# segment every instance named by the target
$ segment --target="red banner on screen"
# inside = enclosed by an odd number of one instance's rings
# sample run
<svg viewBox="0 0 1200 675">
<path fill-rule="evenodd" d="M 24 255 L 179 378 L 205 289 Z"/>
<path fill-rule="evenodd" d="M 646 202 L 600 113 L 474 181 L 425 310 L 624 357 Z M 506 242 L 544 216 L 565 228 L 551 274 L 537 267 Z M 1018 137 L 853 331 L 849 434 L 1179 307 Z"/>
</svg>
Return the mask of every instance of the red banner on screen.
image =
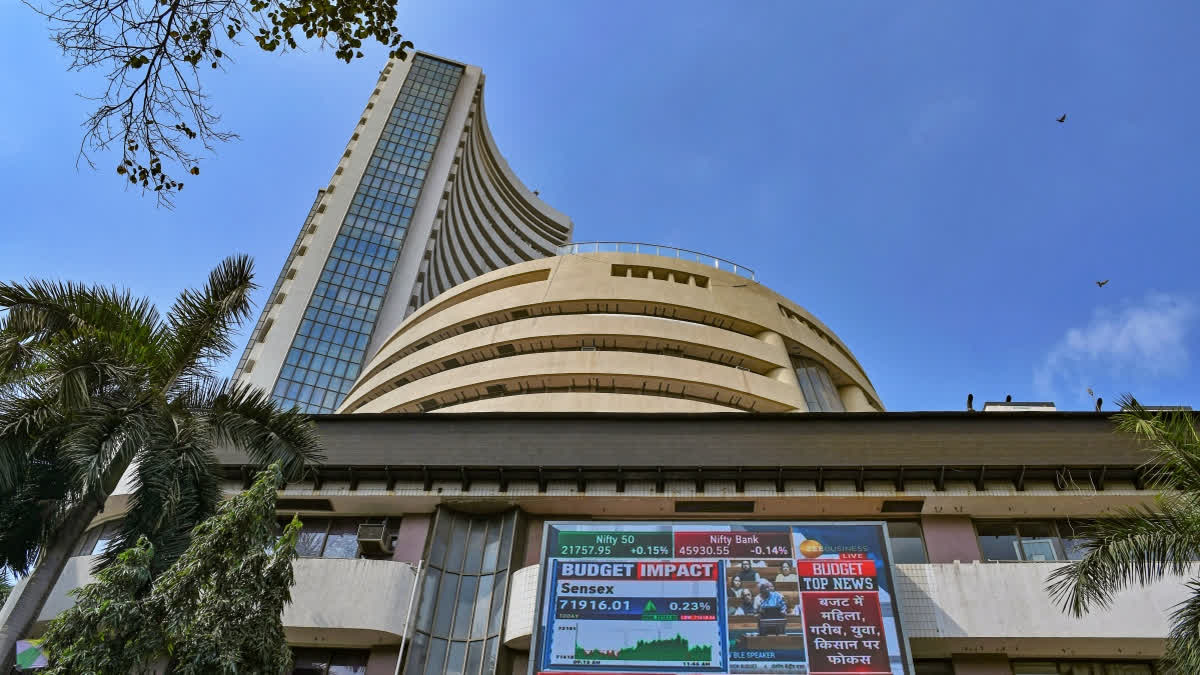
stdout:
<svg viewBox="0 0 1200 675">
<path fill-rule="evenodd" d="M 674 545 L 676 558 L 714 558 L 771 559 L 789 559 L 793 557 L 792 548 L 792 536 L 789 532 L 703 531 L 683 531 L 674 533 Z"/>
<path fill-rule="evenodd" d="M 672 560 L 670 561 L 646 562 L 638 562 L 638 579 L 704 580 L 716 580 L 718 573 L 718 562 L 696 562 Z"/>
<path fill-rule="evenodd" d="M 876 569 L 874 561 L 869 559 L 864 560 L 835 558 L 800 560 L 797 564 L 797 574 L 802 577 L 876 577 Z"/>
<path fill-rule="evenodd" d="M 830 591 L 826 592 L 802 592 L 801 597 L 809 670 L 809 675 L 841 675 L 845 674 L 868 675 L 887 675 L 891 673 L 878 593 L 873 591 Z"/>
</svg>

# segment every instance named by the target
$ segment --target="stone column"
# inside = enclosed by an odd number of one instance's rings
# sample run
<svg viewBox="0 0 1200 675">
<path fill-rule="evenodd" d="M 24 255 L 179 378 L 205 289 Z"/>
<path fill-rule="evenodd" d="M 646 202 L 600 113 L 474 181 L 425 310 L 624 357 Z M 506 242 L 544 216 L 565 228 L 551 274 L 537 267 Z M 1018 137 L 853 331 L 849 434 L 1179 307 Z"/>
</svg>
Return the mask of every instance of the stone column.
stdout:
<svg viewBox="0 0 1200 675">
<path fill-rule="evenodd" d="M 776 368 L 767 373 L 766 376 L 781 382 L 787 383 L 799 390 L 801 389 L 795 370 L 792 366 L 791 358 L 783 339 L 782 335 L 770 330 L 766 330 L 756 335 L 757 339 L 775 348 L 776 354 L 776 362 L 786 364 L 782 367 Z M 807 407 L 803 410 L 798 409 L 793 412 L 808 412 Z"/>
<path fill-rule="evenodd" d="M 864 392 L 858 385 L 851 384 L 838 387 L 838 393 L 844 407 L 847 412 L 877 412 L 876 408 L 872 406 Z"/>
<path fill-rule="evenodd" d="M 971 519 L 966 516 L 942 515 L 922 515 L 921 521 L 926 547 L 930 563 L 951 563 L 958 561 L 964 563 L 981 561 L 979 545 Z"/>
</svg>

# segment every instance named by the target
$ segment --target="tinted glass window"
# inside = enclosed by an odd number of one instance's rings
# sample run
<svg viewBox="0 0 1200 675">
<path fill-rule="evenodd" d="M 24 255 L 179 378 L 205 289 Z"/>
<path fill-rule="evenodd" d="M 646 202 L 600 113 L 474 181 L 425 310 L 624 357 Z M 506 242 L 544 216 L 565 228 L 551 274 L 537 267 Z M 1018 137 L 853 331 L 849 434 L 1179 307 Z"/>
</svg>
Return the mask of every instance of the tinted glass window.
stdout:
<svg viewBox="0 0 1200 675">
<path fill-rule="evenodd" d="M 888 525 L 889 538 L 891 546 L 893 563 L 924 563 L 928 562 L 920 524 L 914 521 L 890 521 Z"/>
<path fill-rule="evenodd" d="M 985 560 L 1000 561 L 1010 561 L 1020 560 L 1015 527 L 1012 523 L 1000 521 L 999 522 L 979 521 L 976 525 L 981 552 Z"/>
</svg>

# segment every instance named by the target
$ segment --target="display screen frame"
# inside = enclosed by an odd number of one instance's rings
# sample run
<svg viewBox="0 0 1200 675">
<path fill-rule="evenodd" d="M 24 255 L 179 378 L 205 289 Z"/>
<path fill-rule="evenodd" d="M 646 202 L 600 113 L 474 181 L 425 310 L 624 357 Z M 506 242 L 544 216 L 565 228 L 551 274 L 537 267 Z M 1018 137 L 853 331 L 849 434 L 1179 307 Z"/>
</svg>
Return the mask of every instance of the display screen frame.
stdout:
<svg viewBox="0 0 1200 675">
<path fill-rule="evenodd" d="M 552 555 L 550 549 L 557 539 L 551 534 L 554 528 L 584 528 L 593 532 L 610 525 L 617 531 L 624 528 L 669 528 L 672 536 L 679 530 L 712 528 L 714 532 L 731 527 L 762 528 L 784 528 L 792 534 L 799 528 L 876 527 L 882 542 L 881 552 L 885 557 L 875 574 L 890 591 L 894 636 L 885 635 L 883 649 L 887 650 L 893 636 L 899 651 L 899 663 L 904 675 L 912 675 L 914 671 L 909 634 L 904 625 L 892 562 L 893 556 L 887 520 L 766 520 L 738 519 L 716 520 L 666 519 L 661 520 L 547 520 L 543 524 L 539 556 L 539 570 L 531 636 L 528 675 L 587 673 L 594 675 L 653 675 L 707 673 L 718 675 L 733 672 L 729 661 L 719 670 L 709 667 L 659 668 L 631 667 L 619 665 L 607 670 L 591 665 L 573 667 L 553 666 L 547 669 L 545 664 L 548 618 L 547 611 L 550 601 L 548 584 L 558 568 L 551 563 L 576 559 L 583 561 L 596 559 L 585 555 L 588 550 L 572 556 Z M 728 640 L 726 617 L 718 616 L 721 640 Z M 719 596 L 722 616 L 726 611 L 725 590 L 722 586 Z M 669 560 L 693 560 L 674 556 L 680 549 L 675 547 Z M 697 561 L 725 559 L 715 555 L 711 557 L 695 557 Z M 800 551 L 792 550 L 790 560 L 795 564 Z M 634 556 L 614 556 L 618 560 L 631 560 Z M 724 558 L 741 558 L 733 551 Z M 890 669 L 898 664 L 889 659 Z M 661 556 L 649 560 L 664 560 Z M 756 672 L 772 672 L 765 669 Z"/>
</svg>

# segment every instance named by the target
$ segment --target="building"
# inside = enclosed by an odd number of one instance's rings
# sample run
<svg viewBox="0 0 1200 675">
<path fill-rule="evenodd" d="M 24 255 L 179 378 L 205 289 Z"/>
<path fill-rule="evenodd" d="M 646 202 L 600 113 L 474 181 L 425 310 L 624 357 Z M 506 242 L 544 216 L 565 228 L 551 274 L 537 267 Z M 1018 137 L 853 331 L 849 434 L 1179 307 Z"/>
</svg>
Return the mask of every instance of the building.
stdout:
<svg viewBox="0 0 1200 675">
<path fill-rule="evenodd" d="M 240 377 L 325 414 L 316 416 L 329 459 L 310 479 L 287 485 L 278 502 L 281 519 L 299 513 L 305 529 L 291 605 L 282 617 L 297 654 L 296 673 L 443 674 L 750 672 L 884 672 L 926 675 L 1152 675 L 1182 583 L 1170 582 L 1123 595 L 1109 611 L 1074 619 L 1061 612 L 1044 589 L 1048 575 L 1079 554 L 1076 523 L 1124 507 L 1152 503 L 1141 472 L 1147 455 L 1099 413 L 1063 412 L 1046 403 L 987 403 L 982 412 L 887 412 L 866 371 L 833 330 L 736 263 L 680 249 L 640 244 L 567 244 L 571 224 L 519 185 L 500 159 L 483 120 L 479 70 L 419 54 L 410 63 L 389 65 L 332 184 L 319 197 L 239 368 Z M 412 193 L 362 251 L 364 209 L 383 186 L 372 173 L 399 140 L 428 133 L 419 164 L 406 165 Z M 64 573 L 40 619 L 47 621 L 67 606 L 124 507 L 127 493 L 118 489 Z M 255 470 L 233 452 L 220 456 L 229 492 L 247 487 Z M 349 283 L 350 251 L 380 253 L 364 284 Z M 860 549 L 837 543 L 850 530 L 877 538 Z M 436 120 L 427 130 L 384 131 L 414 121 Z M 374 105 L 393 102 L 389 118 L 369 117 Z M 810 668 L 818 654 L 842 670 Z M 815 635 L 806 621 L 828 615 Z M 596 627 L 621 624 L 623 633 L 611 635 Z M 375 154 L 353 148 L 361 136 Z"/>
<path fill-rule="evenodd" d="M 406 61 L 392 60 L 385 66 L 328 184 L 318 194 L 273 287 L 235 372 L 235 377 L 274 393 L 277 399 L 314 413 L 336 411 L 363 363 L 408 313 L 455 285 L 500 267 L 552 255 L 571 238 L 572 222 L 522 185 L 500 154 L 488 128 L 483 99 L 484 76 L 480 69 L 418 52 Z"/>
<path fill-rule="evenodd" d="M 1043 590 L 1047 575 L 1077 553 L 1071 523 L 1151 499 L 1138 470 L 1146 457 L 1127 438 L 1115 435 L 1103 413 L 1052 412 L 963 412 L 915 413 L 419 413 L 327 415 L 317 418 L 330 456 L 316 480 L 289 485 L 279 500 L 281 515 L 300 514 L 308 534 L 284 624 L 306 664 L 328 659 L 347 668 L 329 672 L 393 674 L 404 642 L 403 673 L 526 673 L 536 632 L 534 619 L 546 521 L 656 522 L 888 522 L 895 602 L 916 673 L 970 675 L 1148 675 L 1162 650 L 1168 611 L 1184 591 L 1181 583 L 1166 583 L 1123 595 L 1112 609 L 1074 620 L 1060 612 Z M 66 590 L 86 581 L 92 553 L 103 545 L 103 522 L 71 562 L 43 615 L 45 621 L 67 606 Z M 227 488 L 240 489 L 253 474 L 236 456 L 226 456 Z M 360 556 L 360 536 L 392 540 L 391 552 L 369 546 L 370 558 Z M 114 495 L 103 517 L 119 518 L 121 495 Z M 325 673 L 314 666 L 296 672 Z"/>
<path fill-rule="evenodd" d="M 884 409 L 864 369 L 834 332 L 798 305 L 756 282 L 752 271 L 719 258 L 673 248 L 640 244 L 576 244 L 562 247 L 562 255 L 508 266 L 459 284 L 419 309 L 384 338 L 346 397 L 341 413 L 391 412 L 574 411 L 605 412 L 860 412 Z"/>
</svg>

